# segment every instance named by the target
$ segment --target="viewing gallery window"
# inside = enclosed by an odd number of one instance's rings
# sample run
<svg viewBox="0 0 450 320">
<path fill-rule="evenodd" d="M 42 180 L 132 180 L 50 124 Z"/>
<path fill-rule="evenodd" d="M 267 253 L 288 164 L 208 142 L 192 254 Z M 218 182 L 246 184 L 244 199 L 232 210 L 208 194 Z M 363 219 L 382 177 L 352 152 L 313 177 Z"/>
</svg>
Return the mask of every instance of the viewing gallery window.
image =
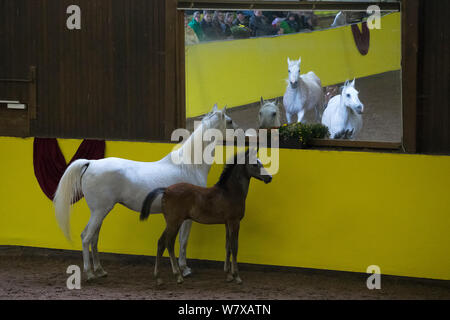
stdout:
<svg viewBox="0 0 450 320">
<path fill-rule="evenodd" d="M 237 126 L 245 130 L 251 128 L 280 128 L 293 127 L 300 121 L 303 125 L 328 127 L 328 134 L 309 140 L 312 146 L 363 147 L 400 150 L 404 133 L 402 115 L 402 18 L 399 1 L 377 2 L 377 7 L 370 7 L 370 1 L 353 3 L 346 1 L 320 3 L 316 1 L 314 8 L 307 2 L 259 2 L 251 8 L 245 1 L 215 2 L 187 2 L 179 1 L 179 8 L 184 14 L 185 48 L 185 69 L 186 123 L 187 129 L 192 129 L 194 121 L 199 119 L 211 110 L 216 102 L 220 108 L 227 106 L 227 112 Z"/>
</svg>

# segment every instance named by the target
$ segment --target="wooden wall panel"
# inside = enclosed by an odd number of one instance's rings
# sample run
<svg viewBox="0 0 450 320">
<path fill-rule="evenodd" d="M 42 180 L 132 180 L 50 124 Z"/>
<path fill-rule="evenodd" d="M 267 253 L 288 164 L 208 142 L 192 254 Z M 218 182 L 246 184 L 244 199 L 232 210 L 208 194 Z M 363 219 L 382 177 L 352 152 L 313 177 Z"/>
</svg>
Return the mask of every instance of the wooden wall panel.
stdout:
<svg viewBox="0 0 450 320">
<path fill-rule="evenodd" d="M 34 43 L 31 39 L 32 17 L 32 9 L 26 0 L 19 0 L 15 2 L 7 1 L 0 1 L 0 100 L 10 100 L 19 101 L 22 103 L 30 104 L 30 100 L 34 97 L 30 95 L 30 82 L 25 81 L 30 77 L 30 66 L 32 62 L 33 50 Z M 0 104 L 0 133 L 7 135 L 24 137 L 30 135 L 30 115 L 28 110 L 15 110 L 7 109 L 7 104 Z M 13 63 L 13 61 L 21 61 L 24 63 Z"/>
<path fill-rule="evenodd" d="M 418 111 L 417 118 L 418 152 L 423 153 L 450 154 L 450 41 L 450 29 L 448 26 L 448 14 L 450 11 L 450 1 L 426 1 L 422 0 L 420 10 L 420 37 L 418 91 Z"/>
<path fill-rule="evenodd" d="M 166 13 L 166 0 L 0 0 L 0 38 L 2 45 L 0 52 L 0 77 L 25 77 L 31 65 L 37 66 L 37 119 L 31 121 L 31 135 L 50 137 L 83 138 L 101 138 L 125 140 L 164 140 L 172 129 L 184 124 L 175 116 L 179 107 L 177 99 L 167 101 L 167 97 L 176 97 L 179 90 L 175 74 L 176 56 L 165 47 L 168 36 L 166 23 L 176 18 L 176 10 Z M 70 30 L 66 29 L 67 7 L 74 4 L 81 8 L 81 30 Z M 0 94 L 12 91 L 0 84 Z M 0 127 L 0 135 L 5 134 Z M 167 82 L 169 78 L 175 83 Z"/>
</svg>

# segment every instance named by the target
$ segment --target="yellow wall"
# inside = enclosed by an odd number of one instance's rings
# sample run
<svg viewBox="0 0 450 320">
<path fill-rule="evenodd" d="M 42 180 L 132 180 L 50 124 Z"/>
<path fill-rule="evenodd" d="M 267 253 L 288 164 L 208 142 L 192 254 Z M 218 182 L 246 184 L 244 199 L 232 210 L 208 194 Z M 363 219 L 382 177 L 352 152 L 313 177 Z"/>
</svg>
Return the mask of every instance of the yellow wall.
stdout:
<svg viewBox="0 0 450 320">
<path fill-rule="evenodd" d="M 239 262 L 362 272 L 371 264 L 380 265 L 382 273 L 387 274 L 450 280 L 450 157 L 434 156 L 282 149 L 280 153 L 280 170 L 271 184 L 265 185 L 259 181 L 252 181 L 247 203 L 247 212 L 241 226 Z M 0 137 L 0 245 L 18 245 L 81 250 L 81 242 L 78 237 L 88 220 L 89 214 L 85 200 L 76 203 L 72 217 L 73 244 L 68 243 L 57 226 L 51 201 L 45 197 L 35 178 L 32 164 L 33 140 Z M 164 227 L 163 215 L 152 215 L 147 223 L 139 223 L 138 214 L 118 205 L 105 220 L 100 237 L 99 251 L 148 255 L 155 255 L 157 241 Z M 223 260 L 225 235 L 223 226 L 205 226 L 194 224 L 188 249 L 188 258 Z M 144 161 L 158 160 L 170 151 L 173 145 L 166 144 L 108 141 L 105 155 Z M 71 158 L 81 141 L 77 140 L 58 140 L 67 160 Z M 222 166 L 214 165 L 208 183 L 215 183 Z"/>
<path fill-rule="evenodd" d="M 294 59 L 302 58 L 302 73 L 313 71 L 321 78 L 323 87 L 352 79 L 400 69 L 401 65 L 401 25 L 400 12 L 382 17 L 380 30 L 371 30 L 370 49 L 368 55 L 362 56 L 356 48 L 350 26 L 342 27 L 320 31 L 273 37 L 203 43 L 186 47 L 186 79 L 187 117 L 197 116 L 209 112 L 214 103 L 231 107 L 257 102 L 262 96 L 266 99 L 282 96 L 286 88 L 287 68 L 287 57 Z"/>
</svg>

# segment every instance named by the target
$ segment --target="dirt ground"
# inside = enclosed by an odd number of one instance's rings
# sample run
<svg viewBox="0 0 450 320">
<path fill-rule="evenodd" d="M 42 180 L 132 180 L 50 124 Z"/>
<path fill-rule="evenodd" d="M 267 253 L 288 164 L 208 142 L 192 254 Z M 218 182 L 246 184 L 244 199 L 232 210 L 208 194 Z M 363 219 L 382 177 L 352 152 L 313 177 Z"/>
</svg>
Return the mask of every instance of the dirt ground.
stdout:
<svg viewBox="0 0 450 320">
<path fill-rule="evenodd" d="M 402 137 L 401 100 L 401 71 L 393 71 L 385 73 L 363 78 L 356 79 L 356 88 L 359 92 L 360 101 L 364 104 L 363 123 L 363 127 L 357 140 L 385 142 L 400 142 Z M 257 128 L 258 124 L 257 122 L 260 103 L 255 103 L 230 109 L 227 113 L 239 126 L 245 130 L 249 128 Z M 192 131 L 193 125 L 193 121 L 199 119 L 199 117 L 187 119 L 187 128 Z M 284 109 L 281 105 L 281 124 L 286 123 L 286 118 Z"/>
<path fill-rule="evenodd" d="M 224 299 L 228 300 L 255 299 L 283 300 L 312 299 L 450 299 L 450 281 L 442 281 L 386 276 L 381 277 L 381 290 L 368 290 L 366 286 L 367 275 L 355 273 L 241 264 L 239 268 L 244 284 L 227 283 L 222 269 L 223 263 L 207 261 L 189 260 L 194 272 L 192 276 L 185 279 L 184 284 L 178 285 L 170 270 L 170 262 L 166 259 L 163 264 L 162 274 L 165 284 L 158 288 L 152 275 L 154 258 L 150 257 L 109 254 L 101 254 L 102 263 L 109 276 L 89 283 L 83 279 L 80 290 L 69 290 L 66 286 L 67 277 L 66 270 L 69 265 L 83 266 L 81 252 L 20 247 L 2 246 L 0 250 L 0 299 L 135 299 L 184 299 L 188 300 L 203 299 Z"/>
</svg>

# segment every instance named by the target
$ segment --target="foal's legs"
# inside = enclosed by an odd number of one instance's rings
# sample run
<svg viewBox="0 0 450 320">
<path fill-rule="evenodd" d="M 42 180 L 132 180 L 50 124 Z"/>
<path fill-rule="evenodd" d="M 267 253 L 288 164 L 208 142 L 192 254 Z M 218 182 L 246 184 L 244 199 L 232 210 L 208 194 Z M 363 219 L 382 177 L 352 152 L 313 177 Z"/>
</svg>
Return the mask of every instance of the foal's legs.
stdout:
<svg viewBox="0 0 450 320">
<path fill-rule="evenodd" d="M 237 283 L 241 285 L 242 281 L 240 277 L 239 278 L 237 261 L 238 245 L 238 238 L 240 225 L 239 221 L 235 222 L 231 222 L 229 225 L 230 235 L 230 243 L 233 261 L 232 260 L 231 271 L 232 275 Z"/>
<path fill-rule="evenodd" d="M 157 285 L 161 285 L 163 282 L 161 278 L 159 276 L 159 268 L 161 259 L 166 247 L 166 241 L 167 227 L 163 232 L 159 240 L 158 241 L 157 253 L 156 260 L 155 264 L 154 275 L 157 281 Z"/>
<path fill-rule="evenodd" d="M 167 231 L 166 236 L 166 246 L 168 250 L 172 267 L 172 268 L 174 275 L 176 275 L 177 279 L 177 283 L 179 283 L 179 284 L 184 282 L 183 277 L 181 273 L 180 267 L 174 253 L 174 244 L 175 246 L 176 237 L 180 228 L 181 223 L 175 223 L 169 225 L 168 223 L 166 230 Z"/>
<path fill-rule="evenodd" d="M 185 220 L 182 224 L 180 229 L 179 236 L 180 249 L 179 260 L 179 265 L 182 271 L 182 275 L 185 277 L 190 275 L 192 272 L 191 267 L 190 269 L 187 265 L 186 256 L 186 252 L 188 240 L 192 224 L 192 220 Z"/>
<path fill-rule="evenodd" d="M 225 224 L 226 228 L 226 247 L 225 245 L 226 251 L 226 256 L 224 266 L 224 270 L 226 274 L 227 272 L 227 281 L 229 282 L 233 280 L 233 277 L 230 271 L 230 261 L 231 249 L 230 240 L 229 229 L 227 224 Z"/>
</svg>

